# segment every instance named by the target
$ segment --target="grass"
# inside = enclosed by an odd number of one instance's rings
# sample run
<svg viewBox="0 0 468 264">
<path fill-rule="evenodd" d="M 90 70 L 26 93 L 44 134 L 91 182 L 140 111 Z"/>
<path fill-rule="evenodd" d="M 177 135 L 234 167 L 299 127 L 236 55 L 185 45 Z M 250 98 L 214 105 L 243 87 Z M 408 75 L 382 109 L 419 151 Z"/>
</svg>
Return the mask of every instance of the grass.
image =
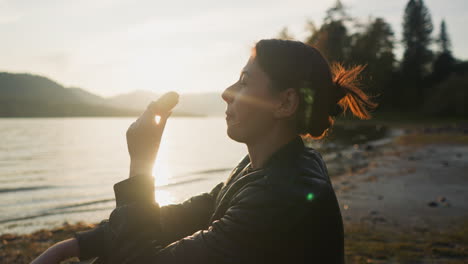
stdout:
<svg viewBox="0 0 468 264">
<path fill-rule="evenodd" d="M 92 228 L 94 225 L 82 223 L 78 223 L 73 225 L 65 224 L 61 227 L 49 230 L 41 230 L 31 234 L 23 235 L 5 234 L 0 236 L 0 263 L 14 263 L 16 264 L 29 263 L 49 247 L 54 244 L 60 241 L 73 237 L 74 233 Z M 61 263 L 76 263 L 79 259 L 73 258 Z"/>
<path fill-rule="evenodd" d="M 441 231 L 427 230 L 380 230 L 364 225 L 347 225 L 345 228 L 345 241 L 347 263 L 447 263 L 458 264 L 467 263 L 468 259 L 468 221 L 450 230 Z"/>
<path fill-rule="evenodd" d="M 380 230 L 372 226 L 355 224 L 345 224 L 345 249 L 347 264 L 362 263 L 440 263 L 460 264 L 468 262 L 468 219 L 465 222 L 449 230 L 439 231 L 422 229 L 418 230 L 403 230 L 405 228 L 389 230 Z M 0 235 L 0 263 L 28 263 L 51 245 L 62 240 L 72 237 L 75 232 L 90 229 L 93 225 L 80 223 L 73 225 L 67 225 L 50 230 L 43 230 L 27 235 Z M 62 263 L 76 263 L 76 258 Z"/>
</svg>

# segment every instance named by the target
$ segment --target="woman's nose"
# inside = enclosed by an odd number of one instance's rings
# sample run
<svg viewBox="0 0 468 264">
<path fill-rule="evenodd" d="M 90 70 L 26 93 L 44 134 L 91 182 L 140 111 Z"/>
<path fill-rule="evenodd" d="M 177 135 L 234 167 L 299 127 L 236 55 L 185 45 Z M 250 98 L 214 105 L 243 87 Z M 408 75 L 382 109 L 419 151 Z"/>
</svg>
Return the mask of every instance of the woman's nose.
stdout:
<svg viewBox="0 0 468 264">
<path fill-rule="evenodd" d="M 234 85 L 232 85 L 227 88 L 226 88 L 222 94 L 222 98 L 228 103 L 231 103 L 235 95 L 235 92 L 233 88 Z"/>
</svg>

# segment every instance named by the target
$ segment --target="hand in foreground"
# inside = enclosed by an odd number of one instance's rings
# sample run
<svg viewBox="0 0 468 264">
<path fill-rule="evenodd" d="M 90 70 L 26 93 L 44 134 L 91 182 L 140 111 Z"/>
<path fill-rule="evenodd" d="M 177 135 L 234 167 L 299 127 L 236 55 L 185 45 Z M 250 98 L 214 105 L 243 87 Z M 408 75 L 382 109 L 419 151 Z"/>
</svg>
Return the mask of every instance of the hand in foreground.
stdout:
<svg viewBox="0 0 468 264">
<path fill-rule="evenodd" d="M 72 257 L 79 257 L 79 251 L 78 244 L 75 238 L 65 240 L 57 243 L 52 246 L 45 251 L 39 256 L 30 263 L 32 264 L 58 264 L 62 261 Z"/>
<path fill-rule="evenodd" d="M 178 102 L 179 96 L 176 92 L 168 92 L 163 95 L 156 101 L 151 102 L 144 112 L 136 121 L 131 124 L 126 133 L 127 145 L 131 160 L 130 169 L 130 177 L 142 174 L 145 175 L 151 175 L 153 165 L 155 161 L 159 148 L 161 139 L 167 120 L 172 113 L 171 111 Z M 159 123 L 156 123 L 155 116 L 160 116 Z"/>
</svg>

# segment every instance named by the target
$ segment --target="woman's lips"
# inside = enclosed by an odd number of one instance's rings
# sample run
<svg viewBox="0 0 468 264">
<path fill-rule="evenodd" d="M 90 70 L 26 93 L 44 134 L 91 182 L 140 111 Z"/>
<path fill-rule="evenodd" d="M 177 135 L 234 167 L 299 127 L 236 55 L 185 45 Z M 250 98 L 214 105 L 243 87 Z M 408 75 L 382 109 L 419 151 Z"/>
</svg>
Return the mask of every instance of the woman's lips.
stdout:
<svg viewBox="0 0 468 264">
<path fill-rule="evenodd" d="M 233 121 L 233 116 L 230 114 L 226 112 L 226 122 L 229 124 L 234 125 L 232 124 L 236 124 L 239 122 Z"/>
<path fill-rule="evenodd" d="M 225 112 L 226 116 L 226 120 L 231 120 L 232 118 L 232 114 L 231 114 L 227 112 Z"/>
</svg>

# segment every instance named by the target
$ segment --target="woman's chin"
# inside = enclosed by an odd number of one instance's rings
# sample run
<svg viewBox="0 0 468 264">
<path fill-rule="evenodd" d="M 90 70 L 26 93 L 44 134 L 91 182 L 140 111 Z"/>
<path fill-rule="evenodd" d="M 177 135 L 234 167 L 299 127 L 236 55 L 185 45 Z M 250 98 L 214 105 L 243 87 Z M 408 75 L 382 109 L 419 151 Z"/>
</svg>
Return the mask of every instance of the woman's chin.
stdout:
<svg viewBox="0 0 468 264">
<path fill-rule="evenodd" d="M 228 137 L 235 141 L 239 142 L 243 142 L 242 137 L 239 132 L 236 128 L 237 127 L 228 125 L 227 128 L 227 133 Z"/>
</svg>

